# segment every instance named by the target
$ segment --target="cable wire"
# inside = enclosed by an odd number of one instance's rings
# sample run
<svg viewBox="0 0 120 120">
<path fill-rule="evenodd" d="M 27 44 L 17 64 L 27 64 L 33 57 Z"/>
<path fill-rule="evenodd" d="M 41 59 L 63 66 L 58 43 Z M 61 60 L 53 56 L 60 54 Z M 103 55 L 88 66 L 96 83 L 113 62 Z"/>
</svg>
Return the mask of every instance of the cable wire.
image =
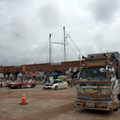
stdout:
<svg viewBox="0 0 120 120">
<path fill-rule="evenodd" d="M 67 44 L 69 45 L 73 52 L 76 56 L 79 60 L 80 59 L 78 55 L 76 54 L 72 47 L 68 42 L 67 40 Z"/>
<path fill-rule="evenodd" d="M 82 54 L 73 40 L 69 34 L 66 34 L 68 38 L 69 37 L 73 43 L 80 54 L 82 58 Z"/>
<path fill-rule="evenodd" d="M 52 34 L 53 35 L 63 30 L 61 29 L 60 29 L 55 32 L 50 34 Z"/>
</svg>

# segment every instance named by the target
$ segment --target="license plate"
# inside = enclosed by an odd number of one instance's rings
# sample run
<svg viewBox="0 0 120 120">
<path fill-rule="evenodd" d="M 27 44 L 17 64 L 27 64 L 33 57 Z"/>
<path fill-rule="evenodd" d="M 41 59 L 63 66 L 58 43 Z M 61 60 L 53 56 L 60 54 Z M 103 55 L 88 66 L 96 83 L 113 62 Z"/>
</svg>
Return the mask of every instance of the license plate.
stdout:
<svg viewBox="0 0 120 120">
<path fill-rule="evenodd" d="M 85 102 L 85 106 L 88 107 L 95 107 L 95 106 L 94 102 L 90 101 L 86 101 L 88 102 Z"/>
<path fill-rule="evenodd" d="M 27 85 L 27 87 L 32 87 L 29 85 Z"/>
</svg>

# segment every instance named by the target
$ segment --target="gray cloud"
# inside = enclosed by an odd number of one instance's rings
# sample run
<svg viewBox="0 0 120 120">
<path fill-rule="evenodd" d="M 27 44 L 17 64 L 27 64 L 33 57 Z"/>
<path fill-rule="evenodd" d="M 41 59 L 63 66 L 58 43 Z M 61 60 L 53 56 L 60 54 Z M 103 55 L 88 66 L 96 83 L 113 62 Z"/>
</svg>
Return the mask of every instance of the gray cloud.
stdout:
<svg viewBox="0 0 120 120">
<path fill-rule="evenodd" d="M 48 35 L 52 32 L 52 41 L 63 42 L 63 33 L 62 29 L 64 25 L 66 28 L 66 34 L 70 35 L 82 53 L 82 55 L 87 55 L 88 53 L 101 52 L 106 52 L 106 50 L 111 51 L 120 51 L 119 44 L 118 44 L 120 37 L 119 38 L 120 28 L 120 22 L 119 8 L 120 2 L 116 0 L 112 1 L 112 0 L 101 1 L 97 0 L 98 1 L 92 0 L 80 0 L 82 1 L 76 0 L 77 1 L 71 0 L 44 0 L 46 1 L 40 0 L 0 0 L 0 57 L 1 55 L 0 64 L 3 65 L 20 65 L 25 63 L 28 64 L 48 62 L 49 54 L 49 44 Z M 64 57 L 63 50 L 63 46 L 53 44 L 52 47 L 52 62 L 64 61 L 63 55 Z M 67 60 L 78 60 L 78 59 L 67 43 Z M 77 55 L 79 55 L 79 53 L 76 49 L 69 37 L 68 36 L 67 40 L 72 47 Z"/>
<path fill-rule="evenodd" d="M 58 26 L 62 18 L 60 12 L 59 5 L 56 3 L 58 2 L 56 2 L 52 4 L 51 3 L 51 2 L 48 3 L 42 6 L 39 10 L 39 15 L 41 22 L 41 24 L 45 27 L 54 27 Z"/>
<path fill-rule="evenodd" d="M 97 0 L 92 3 L 90 5 L 93 12 L 94 17 L 95 15 L 96 20 L 105 22 L 109 22 L 113 20 L 117 11 L 119 8 L 119 1 L 117 0 Z"/>
</svg>

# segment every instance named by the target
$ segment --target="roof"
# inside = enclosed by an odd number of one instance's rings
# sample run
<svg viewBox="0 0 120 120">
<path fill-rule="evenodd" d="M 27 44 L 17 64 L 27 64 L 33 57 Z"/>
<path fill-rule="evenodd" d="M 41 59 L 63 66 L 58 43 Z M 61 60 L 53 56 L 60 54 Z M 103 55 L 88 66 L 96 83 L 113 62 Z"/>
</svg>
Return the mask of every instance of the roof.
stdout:
<svg viewBox="0 0 120 120">
<path fill-rule="evenodd" d="M 105 55 L 109 57 L 111 57 L 112 54 L 114 54 L 116 58 L 120 58 L 120 53 L 118 52 L 109 52 L 105 53 L 102 53 L 90 54 L 86 57 L 90 58 L 99 57 L 104 57 Z"/>
</svg>

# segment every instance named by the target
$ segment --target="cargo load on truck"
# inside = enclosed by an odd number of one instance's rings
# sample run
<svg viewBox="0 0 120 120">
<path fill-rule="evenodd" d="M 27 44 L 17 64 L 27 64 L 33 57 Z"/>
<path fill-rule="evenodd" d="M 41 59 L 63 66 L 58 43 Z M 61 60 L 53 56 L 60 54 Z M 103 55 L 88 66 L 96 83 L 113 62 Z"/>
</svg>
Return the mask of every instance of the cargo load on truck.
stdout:
<svg viewBox="0 0 120 120">
<path fill-rule="evenodd" d="M 77 107 L 85 109 L 101 110 L 105 110 L 109 111 L 118 110 L 120 102 L 120 63 L 120 59 L 119 61 L 120 56 L 119 52 L 108 52 L 110 53 L 105 53 L 91 54 L 86 57 L 83 57 L 83 59 L 81 62 L 80 76 L 78 80 L 75 82 L 77 85 L 77 97 L 75 100 L 75 107 Z"/>
</svg>

